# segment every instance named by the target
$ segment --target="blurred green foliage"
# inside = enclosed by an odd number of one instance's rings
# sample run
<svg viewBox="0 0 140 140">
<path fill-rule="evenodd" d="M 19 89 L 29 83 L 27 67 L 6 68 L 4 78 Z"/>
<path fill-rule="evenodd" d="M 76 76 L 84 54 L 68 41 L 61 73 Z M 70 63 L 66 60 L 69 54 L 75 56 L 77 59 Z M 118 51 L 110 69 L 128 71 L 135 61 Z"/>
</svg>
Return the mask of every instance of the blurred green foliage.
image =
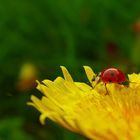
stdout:
<svg viewBox="0 0 140 140">
<path fill-rule="evenodd" d="M 14 1 L 6 0 L 0 2 L 0 67 L 1 65 L 0 74 L 1 72 L 0 81 L 0 100 L 1 104 L 0 109 L 0 140 L 30 140 L 34 139 L 41 140 L 53 140 L 57 139 L 64 140 L 81 140 L 82 138 L 68 131 L 67 131 L 51 122 L 47 122 L 46 126 L 41 126 L 38 120 L 39 115 L 37 111 L 27 106 L 26 103 L 29 99 L 30 95 L 34 93 L 40 96 L 38 91 L 33 87 L 25 91 L 19 90 L 16 85 L 18 82 L 21 67 L 24 63 L 29 62 L 33 64 L 38 71 L 37 79 L 42 79 L 46 78 L 53 79 L 60 74 L 59 66 L 64 65 L 69 69 L 75 79 L 87 82 L 87 80 L 82 69 L 82 65 L 89 65 L 93 67 L 96 72 L 106 67 L 115 66 L 122 68 L 125 72 L 140 71 L 140 34 L 138 29 L 133 28 L 140 17 L 140 1 L 120 0 L 106 0 L 108 1 L 100 0 L 44 0 L 40 1 L 34 0 L 12 0 Z M 25 121 L 21 120 L 24 118 Z"/>
<path fill-rule="evenodd" d="M 31 136 L 27 135 L 22 129 L 23 121 L 22 122 L 21 118 L 16 118 L 17 117 L 13 118 L 8 119 L 10 118 L 7 119 L 4 119 L 0 121 L 0 140 L 32 140 Z"/>
</svg>

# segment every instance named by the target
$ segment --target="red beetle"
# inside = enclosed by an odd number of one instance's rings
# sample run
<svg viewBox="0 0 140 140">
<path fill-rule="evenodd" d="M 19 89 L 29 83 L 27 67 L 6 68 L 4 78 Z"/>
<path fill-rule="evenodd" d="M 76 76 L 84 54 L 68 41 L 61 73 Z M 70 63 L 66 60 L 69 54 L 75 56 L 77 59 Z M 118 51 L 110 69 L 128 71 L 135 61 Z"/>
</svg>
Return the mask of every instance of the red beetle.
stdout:
<svg viewBox="0 0 140 140">
<path fill-rule="evenodd" d="M 116 68 L 108 68 L 102 71 L 95 77 L 93 77 L 92 81 L 96 81 L 96 83 L 94 87 L 92 88 L 96 88 L 95 87 L 98 83 L 102 81 L 104 84 L 105 82 L 105 87 L 108 95 L 108 92 L 106 86 L 107 83 L 116 83 L 120 84 L 128 81 L 126 77 L 122 71 Z"/>
</svg>

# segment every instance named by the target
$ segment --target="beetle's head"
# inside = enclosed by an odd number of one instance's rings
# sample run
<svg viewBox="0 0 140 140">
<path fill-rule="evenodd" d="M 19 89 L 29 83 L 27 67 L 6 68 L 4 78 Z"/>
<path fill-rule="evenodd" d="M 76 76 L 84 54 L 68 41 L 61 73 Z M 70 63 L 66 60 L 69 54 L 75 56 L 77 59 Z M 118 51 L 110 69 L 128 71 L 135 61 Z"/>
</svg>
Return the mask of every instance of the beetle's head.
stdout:
<svg viewBox="0 0 140 140">
<path fill-rule="evenodd" d="M 96 81 L 96 82 L 100 80 L 101 72 L 99 72 L 98 75 L 93 76 L 92 81 L 91 79 L 92 83 L 94 81 Z"/>
</svg>

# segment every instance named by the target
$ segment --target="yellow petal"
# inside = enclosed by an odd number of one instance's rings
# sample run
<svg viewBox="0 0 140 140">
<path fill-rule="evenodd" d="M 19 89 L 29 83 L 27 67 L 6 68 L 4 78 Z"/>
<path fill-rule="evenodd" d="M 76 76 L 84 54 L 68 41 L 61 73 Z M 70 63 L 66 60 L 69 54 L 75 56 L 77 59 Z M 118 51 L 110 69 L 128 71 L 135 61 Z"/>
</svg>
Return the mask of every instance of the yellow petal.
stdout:
<svg viewBox="0 0 140 140">
<path fill-rule="evenodd" d="M 44 106 L 44 104 L 42 104 L 41 100 L 38 99 L 37 97 L 33 95 L 31 96 L 31 100 L 32 100 L 33 104 L 30 103 L 27 104 L 35 106 L 40 112 L 43 112 L 46 111 L 46 107 Z M 33 105 L 34 104 L 34 105 Z"/>
<path fill-rule="evenodd" d="M 43 126 L 45 124 L 45 120 L 48 116 L 48 114 L 46 113 L 42 113 L 40 116 L 40 121 Z"/>
<path fill-rule="evenodd" d="M 73 82 L 73 80 L 67 69 L 63 66 L 60 66 L 64 76 L 65 80 L 72 82 Z"/>
<path fill-rule="evenodd" d="M 130 82 L 134 82 L 140 84 L 140 74 L 132 73 L 134 74 L 128 74 L 128 79 L 129 77 Z"/>
<path fill-rule="evenodd" d="M 53 121 L 70 130 L 86 137 L 91 140 L 95 139 L 102 140 L 139 140 L 140 136 L 139 137 L 140 129 L 140 74 L 135 74 L 129 75 L 130 85 L 127 87 L 121 84 L 111 83 L 107 83 L 107 89 L 110 94 L 105 96 L 106 90 L 103 82 L 99 83 L 96 88 L 92 87 L 94 83 L 91 79 L 96 75 L 91 68 L 87 66 L 84 66 L 85 71 L 88 78 L 92 86 L 85 83 L 79 82 L 74 82 L 71 76 L 65 67 L 61 66 L 64 75 L 64 79 L 61 77 L 56 78 L 54 81 L 48 80 L 43 80 L 42 84 L 38 82 L 37 89 L 41 91 L 43 95 L 40 100 L 36 96 L 31 96 L 31 102 L 27 104 L 33 106 L 39 110 L 41 114 L 40 118 L 40 122 L 45 125 L 45 118 L 48 118 Z"/>
<path fill-rule="evenodd" d="M 92 82 L 93 77 L 97 76 L 96 75 L 92 69 L 88 66 L 84 66 L 85 72 L 89 81 L 90 82 L 92 86 L 94 86 L 93 81 Z"/>
<path fill-rule="evenodd" d="M 80 88 L 80 90 L 87 92 L 87 91 L 92 89 L 92 87 L 84 83 L 76 82 L 75 81 L 76 86 Z"/>
</svg>

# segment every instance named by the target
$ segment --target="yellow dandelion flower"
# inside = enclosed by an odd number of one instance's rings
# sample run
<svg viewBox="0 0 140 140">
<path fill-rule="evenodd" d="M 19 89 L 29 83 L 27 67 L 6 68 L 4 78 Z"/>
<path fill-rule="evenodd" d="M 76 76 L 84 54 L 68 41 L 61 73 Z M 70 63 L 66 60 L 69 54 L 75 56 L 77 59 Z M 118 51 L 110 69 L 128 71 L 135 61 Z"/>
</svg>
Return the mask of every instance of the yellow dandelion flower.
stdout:
<svg viewBox="0 0 140 140">
<path fill-rule="evenodd" d="M 28 104 L 34 106 L 41 113 L 40 118 L 41 123 L 45 125 L 45 118 L 48 118 L 55 122 L 72 131 L 80 134 L 92 140 L 140 140 L 140 74 L 134 74 L 128 75 L 129 79 L 131 83 L 130 83 L 129 87 L 117 84 L 112 84 L 114 83 L 107 84 L 107 88 L 109 93 L 110 94 L 105 96 L 105 92 L 106 92 L 104 84 L 102 82 L 93 89 L 92 86 L 96 83 L 91 81 L 92 78 L 95 74 L 91 68 L 87 66 L 84 66 L 85 71 L 88 78 L 91 84 L 91 87 L 87 84 L 80 82 L 74 82 L 74 81 L 66 68 L 62 66 L 61 68 L 64 76 L 64 78 L 58 76 L 54 81 L 46 80 L 38 83 L 37 89 L 41 91 L 43 94 L 42 98 L 40 99 L 32 95 L 31 100 Z"/>
</svg>

